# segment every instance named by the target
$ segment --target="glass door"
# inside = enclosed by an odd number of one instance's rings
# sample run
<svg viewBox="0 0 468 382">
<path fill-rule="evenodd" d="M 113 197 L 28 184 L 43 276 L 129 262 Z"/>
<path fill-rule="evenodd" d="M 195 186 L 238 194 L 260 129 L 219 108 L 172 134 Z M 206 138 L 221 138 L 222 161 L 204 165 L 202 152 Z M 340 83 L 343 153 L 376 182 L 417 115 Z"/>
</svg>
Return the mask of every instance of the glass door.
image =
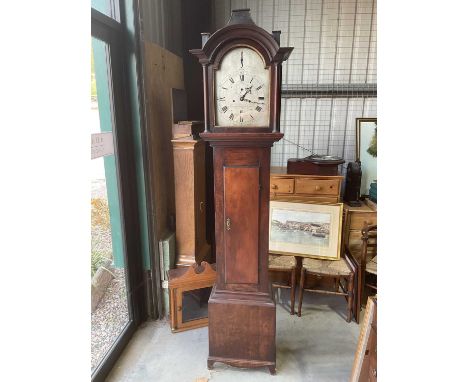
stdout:
<svg viewBox="0 0 468 382">
<path fill-rule="evenodd" d="M 113 112 L 114 106 L 113 97 L 112 68 L 109 44 L 93 36 L 92 41 L 91 64 L 91 109 L 90 128 L 92 149 L 91 154 L 91 308 L 91 372 L 97 368 L 130 321 L 122 231 L 121 209 L 116 156 L 116 146 L 114 142 L 114 129 L 113 124 L 116 117 Z"/>
<path fill-rule="evenodd" d="M 143 278 L 142 241 L 140 233 L 140 213 L 146 213 L 140 209 L 136 183 L 137 163 L 141 158 L 136 156 L 133 135 L 132 111 L 127 88 L 126 52 L 123 34 L 124 27 L 117 19 L 91 8 L 91 104 L 89 124 L 91 143 L 90 179 L 91 183 L 90 207 L 91 213 L 91 248 L 90 252 L 91 274 L 91 375 L 94 382 L 104 380 L 131 337 L 142 318 L 144 302 L 143 297 Z"/>
</svg>

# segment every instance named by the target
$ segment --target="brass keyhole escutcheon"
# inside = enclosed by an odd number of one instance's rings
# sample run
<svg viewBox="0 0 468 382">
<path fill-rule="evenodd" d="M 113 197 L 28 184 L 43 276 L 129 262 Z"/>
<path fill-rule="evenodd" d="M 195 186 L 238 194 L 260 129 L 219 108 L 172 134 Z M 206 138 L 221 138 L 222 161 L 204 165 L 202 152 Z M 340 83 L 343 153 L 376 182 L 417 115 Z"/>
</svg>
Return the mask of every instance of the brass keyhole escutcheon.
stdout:
<svg viewBox="0 0 468 382">
<path fill-rule="evenodd" d="M 232 219 L 228 218 L 226 220 L 226 229 L 229 231 L 231 228 L 231 220 Z"/>
</svg>

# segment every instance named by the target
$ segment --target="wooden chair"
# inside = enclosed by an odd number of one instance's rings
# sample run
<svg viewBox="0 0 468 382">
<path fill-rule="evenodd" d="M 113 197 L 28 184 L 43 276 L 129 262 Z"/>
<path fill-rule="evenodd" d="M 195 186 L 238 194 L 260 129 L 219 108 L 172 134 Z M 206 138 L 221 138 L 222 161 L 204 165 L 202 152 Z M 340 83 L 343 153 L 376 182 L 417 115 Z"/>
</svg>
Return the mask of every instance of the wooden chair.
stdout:
<svg viewBox="0 0 468 382">
<path fill-rule="evenodd" d="M 346 252 L 351 255 L 351 257 L 358 268 L 356 300 L 356 308 L 358 315 L 361 308 L 361 305 L 367 291 L 366 288 L 373 290 L 375 295 L 377 291 L 377 225 L 369 225 L 364 221 L 364 226 L 361 231 L 361 242 L 360 246 L 346 247 Z"/>
<path fill-rule="evenodd" d="M 347 316 L 346 321 L 350 323 L 354 307 L 354 298 L 355 272 L 351 263 L 347 256 L 338 260 L 322 260 L 318 259 L 304 258 L 302 263 L 299 294 L 299 300 L 298 315 L 300 318 L 303 298 L 303 292 L 306 291 L 316 293 L 337 295 L 344 296 L 347 301 Z M 317 277 L 322 277 L 333 278 L 334 282 L 334 290 L 317 289 L 307 288 L 304 287 L 307 275 L 313 275 Z"/>
<path fill-rule="evenodd" d="M 271 286 L 278 288 L 284 288 L 291 289 L 290 293 L 290 297 L 291 309 L 290 314 L 294 316 L 295 310 L 295 302 L 296 280 L 296 260 L 294 256 L 284 255 L 277 255 L 269 254 L 269 262 L 268 271 L 274 273 L 278 272 L 285 273 L 290 277 L 289 284 L 281 284 L 277 282 L 273 282 Z"/>
</svg>

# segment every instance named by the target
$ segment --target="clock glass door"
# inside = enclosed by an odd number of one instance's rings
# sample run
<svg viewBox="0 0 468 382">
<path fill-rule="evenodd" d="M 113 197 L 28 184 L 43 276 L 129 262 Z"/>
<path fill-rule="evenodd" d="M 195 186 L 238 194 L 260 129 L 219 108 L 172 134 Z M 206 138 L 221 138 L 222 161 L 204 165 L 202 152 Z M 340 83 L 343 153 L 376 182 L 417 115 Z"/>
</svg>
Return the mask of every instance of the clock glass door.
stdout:
<svg viewBox="0 0 468 382">
<path fill-rule="evenodd" d="M 215 74 L 215 110 L 216 126 L 223 127 L 269 127 L 270 107 L 270 72 L 268 67 L 266 67 L 262 57 L 259 53 L 252 49 L 247 47 L 236 47 L 229 51 L 222 59 L 219 67 Z"/>
</svg>

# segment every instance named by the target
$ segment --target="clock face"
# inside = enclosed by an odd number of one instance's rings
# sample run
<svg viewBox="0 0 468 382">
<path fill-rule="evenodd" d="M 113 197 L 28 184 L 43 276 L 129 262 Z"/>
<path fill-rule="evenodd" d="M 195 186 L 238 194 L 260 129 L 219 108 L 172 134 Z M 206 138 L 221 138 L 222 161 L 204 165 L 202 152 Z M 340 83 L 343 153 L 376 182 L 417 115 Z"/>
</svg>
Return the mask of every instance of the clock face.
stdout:
<svg viewBox="0 0 468 382">
<path fill-rule="evenodd" d="M 270 105 L 270 73 L 269 68 L 265 68 L 265 64 L 262 57 L 255 50 L 245 47 L 236 47 L 228 52 L 222 59 L 220 66 L 215 73 L 215 122 L 216 126 L 225 127 L 269 127 Z"/>
</svg>

